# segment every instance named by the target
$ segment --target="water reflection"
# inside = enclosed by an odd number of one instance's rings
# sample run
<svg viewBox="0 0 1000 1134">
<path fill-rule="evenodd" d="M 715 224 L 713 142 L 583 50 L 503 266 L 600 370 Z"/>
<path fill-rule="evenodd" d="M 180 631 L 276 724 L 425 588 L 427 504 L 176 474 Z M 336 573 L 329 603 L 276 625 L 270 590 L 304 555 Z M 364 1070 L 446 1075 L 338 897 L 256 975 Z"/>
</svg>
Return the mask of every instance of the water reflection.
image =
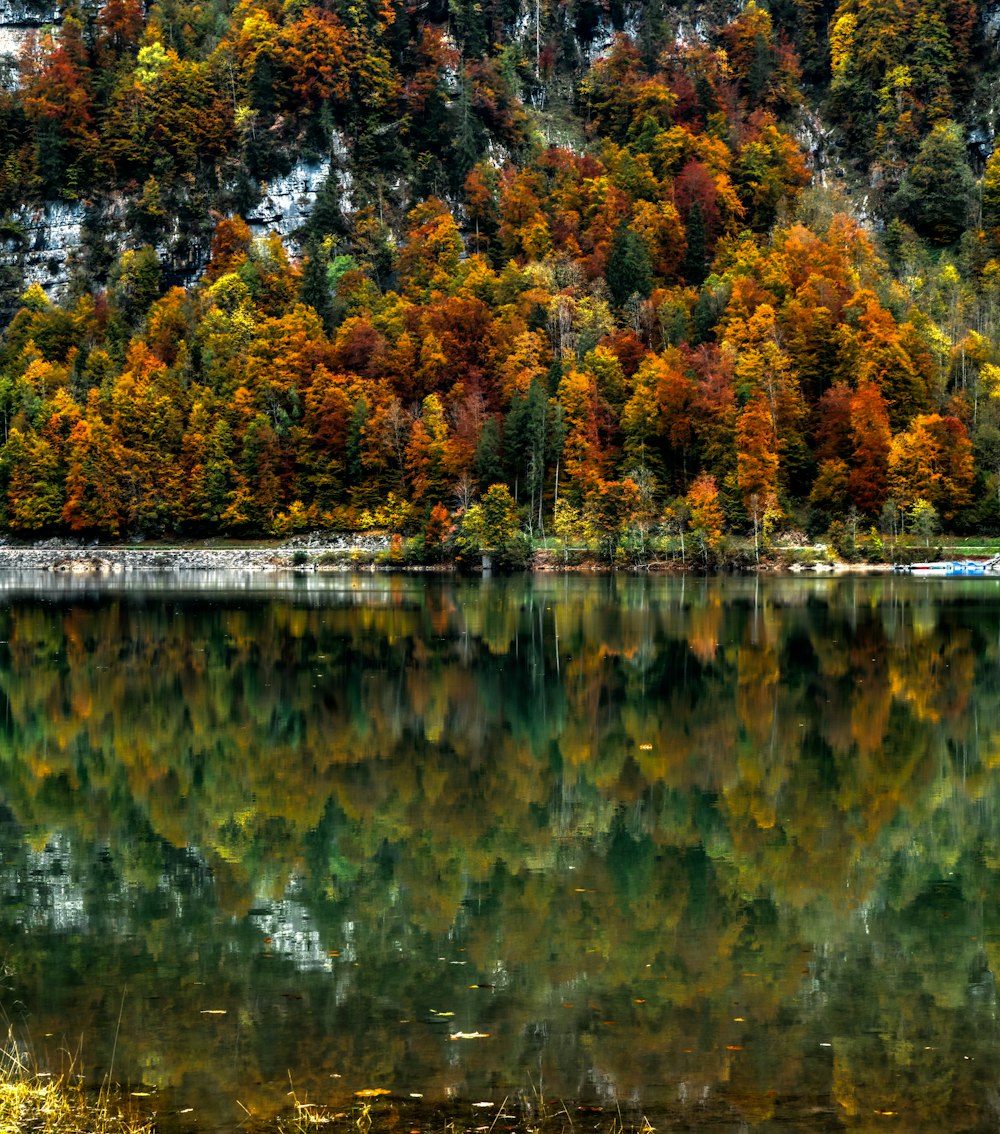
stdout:
<svg viewBox="0 0 1000 1134">
<path fill-rule="evenodd" d="M 199 578 L 165 578 L 156 584 L 8 576 L 0 616 L 0 784 L 6 815 L 0 838 L 7 1013 L 39 1058 L 55 1064 L 83 1042 L 88 1069 L 104 1074 L 121 1012 L 115 1072 L 156 1087 L 166 1111 L 193 1106 L 203 1125 L 285 1105 L 290 1073 L 299 1091 L 330 1100 L 373 1085 L 442 1099 L 531 1093 L 635 1106 L 681 1105 L 694 1124 L 703 1098 L 723 1099 L 750 1126 L 826 1113 L 855 1130 L 900 1114 L 909 1130 L 994 1128 L 999 1047 L 994 984 L 1000 933 L 997 789 L 1000 760 L 1000 590 L 994 580 L 692 580 L 547 578 L 477 584 L 409 577 L 253 577 L 207 592 Z"/>
</svg>

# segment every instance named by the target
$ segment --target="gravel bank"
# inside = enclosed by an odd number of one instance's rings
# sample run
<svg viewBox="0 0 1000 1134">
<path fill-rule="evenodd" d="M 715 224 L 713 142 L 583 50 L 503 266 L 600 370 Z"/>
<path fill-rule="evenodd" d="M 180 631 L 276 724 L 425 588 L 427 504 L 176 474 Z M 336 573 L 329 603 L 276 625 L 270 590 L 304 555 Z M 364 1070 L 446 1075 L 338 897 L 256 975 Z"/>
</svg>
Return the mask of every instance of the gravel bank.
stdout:
<svg viewBox="0 0 1000 1134">
<path fill-rule="evenodd" d="M 238 571 L 275 571 L 292 569 L 343 570 L 369 565 L 374 557 L 389 547 L 388 537 L 365 536 L 317 540 L 300 539 L 278 547 L 243 548 L 153 547 L 148 548 L 84 547 L 56 540 L 32 546 L 0 546 L 0 570 L 36 570 L 70 574 L 117 574 L 129 572 L 165 572 L 201 570 Z"/>
</svg>

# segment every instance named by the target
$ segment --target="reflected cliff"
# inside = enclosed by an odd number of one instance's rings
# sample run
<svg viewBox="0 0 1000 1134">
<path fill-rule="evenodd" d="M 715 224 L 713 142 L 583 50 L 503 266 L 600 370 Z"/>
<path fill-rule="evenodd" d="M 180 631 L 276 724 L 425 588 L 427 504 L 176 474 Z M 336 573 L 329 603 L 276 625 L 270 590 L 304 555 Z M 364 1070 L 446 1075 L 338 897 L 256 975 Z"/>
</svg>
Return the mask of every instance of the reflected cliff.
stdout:
<svg viewBox="0 0 1000 1134">
<path fill-rule="evenodd" d="M 696 1125 L 699 1099 L 723 1098 L 746 1124 L 764 1127 L 794 1101 L 855 1130 L 892 1111 L 912 1130 L 992 1128 L 999 1052 L 994 980 L 1000 945 L 1000 588 L 994 580 L 683 580 L 561 577 L 478 582 L 366 575 L 249 578 L 207 589 L 200 578 L 162 578 L 157 584 L 9 576 L 0 587 L 0 864 L 6 1014 L 40 1061 L 55 1065 L 81 1047 L 90 1073 L 105 1074 L 121 1012 L 114 1074 L 155 1088 L 165 1114 L 190 1107 L 207 1122 L 235 1129 L 241 1105 L 263 1114 L 287 1104 L 288 1084 L 326 1101 L 375 1085 L 431 1098 L 503 1098 L 520 1092 L 650 1109 L 680 1100 Z"/>
</svg>

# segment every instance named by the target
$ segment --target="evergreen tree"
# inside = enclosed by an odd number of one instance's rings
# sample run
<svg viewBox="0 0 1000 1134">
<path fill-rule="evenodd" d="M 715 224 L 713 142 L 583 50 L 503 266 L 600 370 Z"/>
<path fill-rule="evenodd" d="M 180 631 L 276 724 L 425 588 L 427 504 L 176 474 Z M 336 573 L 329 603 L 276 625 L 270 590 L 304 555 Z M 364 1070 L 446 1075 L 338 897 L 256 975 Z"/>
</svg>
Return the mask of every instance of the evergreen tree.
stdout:
<svg viewBox="0 0 1000 1134">
<path fill-rule="evenodd" d="M 685 227 L 686 235 L 686 252 L 682 271 L 685 280 L 690 284 L 700 286 L 705 280 L 707 273 L 707 233 L 703 210 L 699 202 L 695 200 L 691 206 Z"/>
<path fill-rule="evenodd" d="M 648 249 L 642 237 L 622 222 L 615 232 L 609 257 L 606 276 L 609 289 L 618 307 L 624 306 L 632 295 L 637 294 L 647 299 L 652 288 L 652 267 Z"/>
<path fill-rule="evenodd" d="M 503 464 L 501 458 L 501 442 L 500 427 L 496 417 L 490 416 L 486 421 L 480 433 L 473 461 L 473 471 L 481 492 L 494 483 L 501 482 L 504 478 Z"/>
<path fill-rule="evenodd" d="M 959 237 L 967 224 L 975 181 L 966 157 L 964 140 L 959 126 L 953 122 L 944 122 L 936 124 L 921 146 L 916 158 L 904 176 L 899 189 L 892 199 L 893 210 L 913 225 L 917 232 L 938 244 L 950 244 Z"/>
<path fill-rule="evenodd" d="M 321 318 L 325 330 L 330 333 L 334 330 L 335 322 L 333 301 L 328 281 L 328 261 L 314 238 L 306 245 L 306 255 L 299 290 L 299 295 L 302 302 L 312 307 Z"/>
</svg>

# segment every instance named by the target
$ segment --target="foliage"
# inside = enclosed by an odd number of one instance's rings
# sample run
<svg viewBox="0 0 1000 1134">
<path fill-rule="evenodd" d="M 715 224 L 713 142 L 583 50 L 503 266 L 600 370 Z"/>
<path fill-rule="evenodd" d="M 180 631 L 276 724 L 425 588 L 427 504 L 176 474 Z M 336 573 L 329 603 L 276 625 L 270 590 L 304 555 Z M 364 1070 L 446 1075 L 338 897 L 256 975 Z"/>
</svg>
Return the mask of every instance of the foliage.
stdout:
<svg viewBox="0 0 1000 1134">
<path fill-rule="evenodd" d="M 20 536 L 68 531 L 95 536 L 288 533 L 332 522 L 393 528 L 447 557 L 491 485 L 504 483 L 532 540 L 556 523 L 557 501 L 577 510 L 613 562 L 624 538 L 634 559 L 667 504 L 714 480 L 725 533 L 760 529 L 761 507 L 817 532 L 855 512 L 870 525 L 891 493 L 903 509 L 925 498 L 946 525 L 987 529 L 1000 521 L 1000 473 L 990 440 L 1000 423 L 1000 164 L 991 156 L 978 186 L 976 160 L 966 143 L 975 86 L 989 65 L 974 48 L 974 10 L 967 0 L 921 0 L 912 11 L 846 0 L 826 13 L 798 2 L 706 18 L 704 43 L 677 39 L 663 15 L 608 16 L 619 31 L 595 58 L 589 47 L 609 30 L 596 6 L 537 6 L 530 37 L 509 4 L 403 13 L 396 5 L 181 7 L 116 0 L 92 18 L 73 7 L 59 26 L 28 35 L 15 85 L 0 94 L 0 126 L 8 143 L 0 181 L 10 246 L 23 248 L 28 206 L 58 197 L 88 201 L 87 247 L 58 303 L 36 281 L 6 298 L 13 312 L 0 346 L 0 516 Z M 824 94 L 855 174 L 872 182 L 869 206 L 884 224 L 884 251 L 853 216 L 851 197 L 814 186 L 795 129 L 806 101 Z M 332 160 L 308 220 L 287 244 L 246 221 L 264 186 L 304 155 Z M 555 118 L 549 102 L 572 85 L 577 94 L 563 112 L 571 139 L 541 145 Z M 694 522 L 703 563 L 717 527 Z"/>
<path fill-rule="evenodd" d="M 946 1130 L 957 1112 L 978 1128 L 992 1120 L 983 1084 L 997 1046 L 987 965 L 999 927 L 997 843 L 1000 610 L 987 589 L 941 589 L 895 577 L 822 581 L 571 577 L 478 581 L 367 574 L 324 588 L 277 580 L 270 600 L 224 591 L 207 600 L 157 588 L 99 595 L 12 592 L 0 615 L 0 685 L 7 707 L 3 761 L 7 820 L 1 828 L 6 1005 L 56 1071 L 65 1058 L 61 1035 L 83 1036 L 88 1066 L 109 1067 L 160 1112 L 197 1097 L 202 1125 L 243 1124 L 235 1098 L 256 1116 L 289 1112 L 290 1092 L 349 1113 L 359 1088 L 413 1086 L 442 1101 L 460 1076 L 466 1125 L 484 1124 L 467 1102 L 523 1082 L 533 1130 L 542 1123 L 530 1085 L 542 1067 L 551 1097 L 567 1099 L 598 1070 L 632 1101 L 619 1123 L 678 1093 L 659 1076 L 666 1055 L 703 1086 L 669 1121 L 696 1127 L 717 1104 L 720 1127 L 770 1104 L 813 1129 L 817 1107 L 845 1098 L 867 1117 L 889 1090 L 908 1130 Z M 832 1035 L 844 1054 L 816 1059 L 817 1036 Z M 492 1033 L 489 1041 L 451 1041 L 456 1031 Z M 229 1059 L 237 1029 L 254 1040 Z M 594 1044 L 595 1010 L 606 1024 Z"/>
</svg>

